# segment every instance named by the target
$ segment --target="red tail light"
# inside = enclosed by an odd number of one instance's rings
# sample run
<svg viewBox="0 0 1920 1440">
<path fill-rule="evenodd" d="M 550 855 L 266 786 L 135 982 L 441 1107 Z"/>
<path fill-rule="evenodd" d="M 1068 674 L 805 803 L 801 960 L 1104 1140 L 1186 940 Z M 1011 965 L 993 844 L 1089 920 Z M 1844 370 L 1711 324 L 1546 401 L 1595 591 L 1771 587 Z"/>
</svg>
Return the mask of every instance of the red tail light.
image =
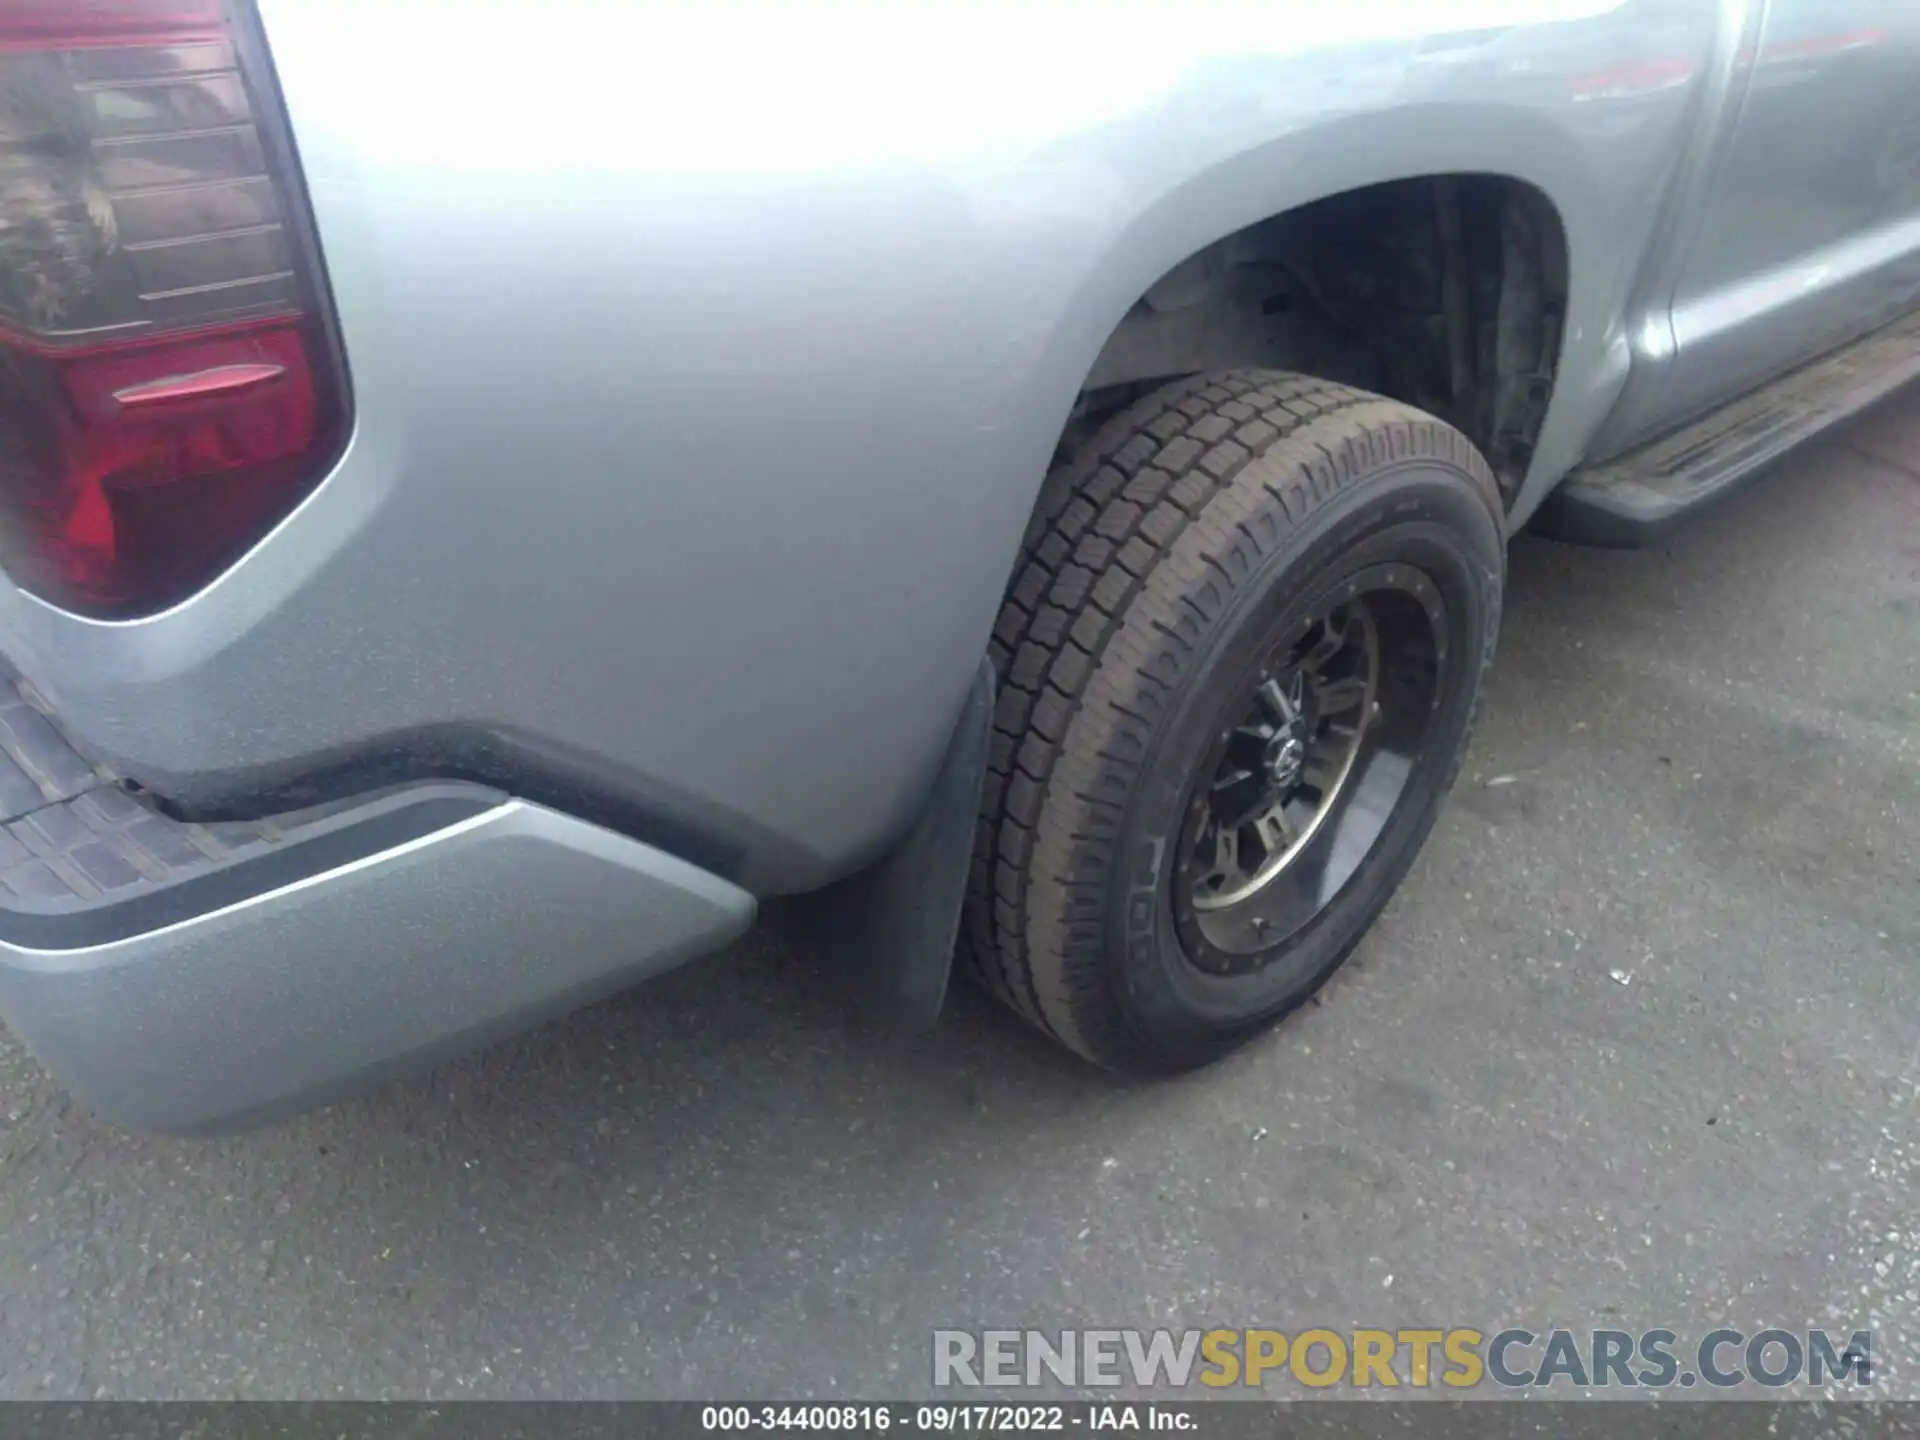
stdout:
<svg viewBox="0 0 1920 1440">
<path fill-rule="evenodd" d="M 248 73 L 215 0 L 0 0 L 0 561 L 18 584 L 67 609 L 110 618 L 152 613 L 206 585 L 271 528 L 317 480 L 342 431 L 339 372 L 322 325 L 315 280 L 297 232 L 297 200 L 258 102 L 258 76 Z"/>
</svg>

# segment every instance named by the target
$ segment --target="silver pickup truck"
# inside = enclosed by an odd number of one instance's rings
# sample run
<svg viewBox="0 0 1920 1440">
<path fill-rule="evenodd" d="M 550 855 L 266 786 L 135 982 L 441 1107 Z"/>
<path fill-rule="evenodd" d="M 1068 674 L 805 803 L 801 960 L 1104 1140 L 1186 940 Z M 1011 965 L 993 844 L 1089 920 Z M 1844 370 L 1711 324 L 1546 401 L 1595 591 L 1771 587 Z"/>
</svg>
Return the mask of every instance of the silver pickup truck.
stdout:
<svg viewBox="0 0 1920 1440">
<path fill-rule="evenodd" d="M 1920 370 L 1920 10 L 1913 0 L 1259 0 L 1134 5 L 554 0 L 7 0 L 0 33 L 0 1015 L 83 1098 L 127 1125 L 194 1130 L 253 1121 L 469 1045 L 728 943 L 774 898 L 860 996 L 906 1022 L 937 1014 L 956 959 L 1025 1019 L 1099 1065 L 1151 1074 L 1204 1064 L 1300 1004 L 1350 952 L 1410 865 L 1458 768 L 1499 626 L 1506 539 L 1526 525 L 1592 544 L 1639 544 Z"/>
</svg>

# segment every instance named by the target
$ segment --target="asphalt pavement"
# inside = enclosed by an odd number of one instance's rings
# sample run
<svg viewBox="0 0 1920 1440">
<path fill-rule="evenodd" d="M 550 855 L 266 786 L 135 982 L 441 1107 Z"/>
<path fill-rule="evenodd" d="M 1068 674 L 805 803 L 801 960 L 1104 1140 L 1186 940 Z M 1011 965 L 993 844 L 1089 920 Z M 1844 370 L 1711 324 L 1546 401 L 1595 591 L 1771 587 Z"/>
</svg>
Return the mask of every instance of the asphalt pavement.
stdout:
<svg viewBox="0 0 1920 1440">
<path fill-rule="evenodd" d="M 133 1137 L 94 1121 L 0 1030 L 0 1397 L 910 1396 L 927 1392 L 934 1327 L 1473 1325 L 1874 1329 L 1879 1394 L 1920 1394 L 1920 633 L 1920 395 L 1909 395 L 1826 440 L 1655 550 L 1621 555 L 1519 541 L 1487 711 L 1458 788 L 1411 878 L 1376 930 L 1315 1006 L 1216 1069 L 1167 1084 L 1118 1083 L 1053 1050 L 969 991 L 928 1037 L 898 1038 L 854 1017 L 807 957 L 760 930 L 726 954 L 419 1080 L 262 1132 L 206 1142 Z"/>
</svg>

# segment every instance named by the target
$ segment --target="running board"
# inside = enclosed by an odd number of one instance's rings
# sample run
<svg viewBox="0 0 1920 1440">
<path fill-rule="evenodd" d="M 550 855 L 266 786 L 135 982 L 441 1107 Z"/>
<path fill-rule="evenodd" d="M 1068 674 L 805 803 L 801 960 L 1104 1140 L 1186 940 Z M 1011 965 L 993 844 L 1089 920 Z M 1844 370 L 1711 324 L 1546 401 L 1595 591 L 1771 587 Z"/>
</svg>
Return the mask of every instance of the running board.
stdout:
<svg viewBox="0 0 1920 1440">
<path fill-rule="evenodd" d="M 1792 449 L 1836 423 L 1853 416 L 1920 375 L 1920 316 L 1920 311 L 1732 402 L 1685 428 L 1610 461 L 1576 470 L 1545 502 L 1531 524 L 1536 531 L 1557 539 L 1612 548 L 1637 548 L 1652 542 L 1668 527 L 1741 486 Z"/>
</svg>

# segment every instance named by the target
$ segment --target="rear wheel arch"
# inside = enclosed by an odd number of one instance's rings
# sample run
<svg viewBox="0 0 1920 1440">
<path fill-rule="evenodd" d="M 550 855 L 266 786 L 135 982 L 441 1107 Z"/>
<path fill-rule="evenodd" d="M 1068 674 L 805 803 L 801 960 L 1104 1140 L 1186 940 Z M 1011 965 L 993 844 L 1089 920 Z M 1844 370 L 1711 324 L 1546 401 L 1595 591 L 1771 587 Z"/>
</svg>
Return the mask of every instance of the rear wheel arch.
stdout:
<svg viewBox="0 0 1920 1440">
<path fill-rule="evenodd" d="M 1518 496 L 1555 397 L 1574 300 L 1572 239 L 1565 207 L 1535 181 L 1495 168 L 1405 174 L 1316 195 L 1222 230 L 1240 211 L 1225 211 L 1198 243 L 1172 254 L 1151 217 L 1141 219 L 1114 250 L 1126 254 L 1118 304 L 1103 311 L 1104 328 L 1084 364 L 1061 442 L 1068 447 L 1133 398 L 1183 374 L 1238 367 L 1286 369 L 1360 386 L 1438 414 L 1468 435 L 1495 466 L 1508 505 Z M 1158 256 L 1157 267 L 1143 277 L 1142 254 Z"/>
</svg>

